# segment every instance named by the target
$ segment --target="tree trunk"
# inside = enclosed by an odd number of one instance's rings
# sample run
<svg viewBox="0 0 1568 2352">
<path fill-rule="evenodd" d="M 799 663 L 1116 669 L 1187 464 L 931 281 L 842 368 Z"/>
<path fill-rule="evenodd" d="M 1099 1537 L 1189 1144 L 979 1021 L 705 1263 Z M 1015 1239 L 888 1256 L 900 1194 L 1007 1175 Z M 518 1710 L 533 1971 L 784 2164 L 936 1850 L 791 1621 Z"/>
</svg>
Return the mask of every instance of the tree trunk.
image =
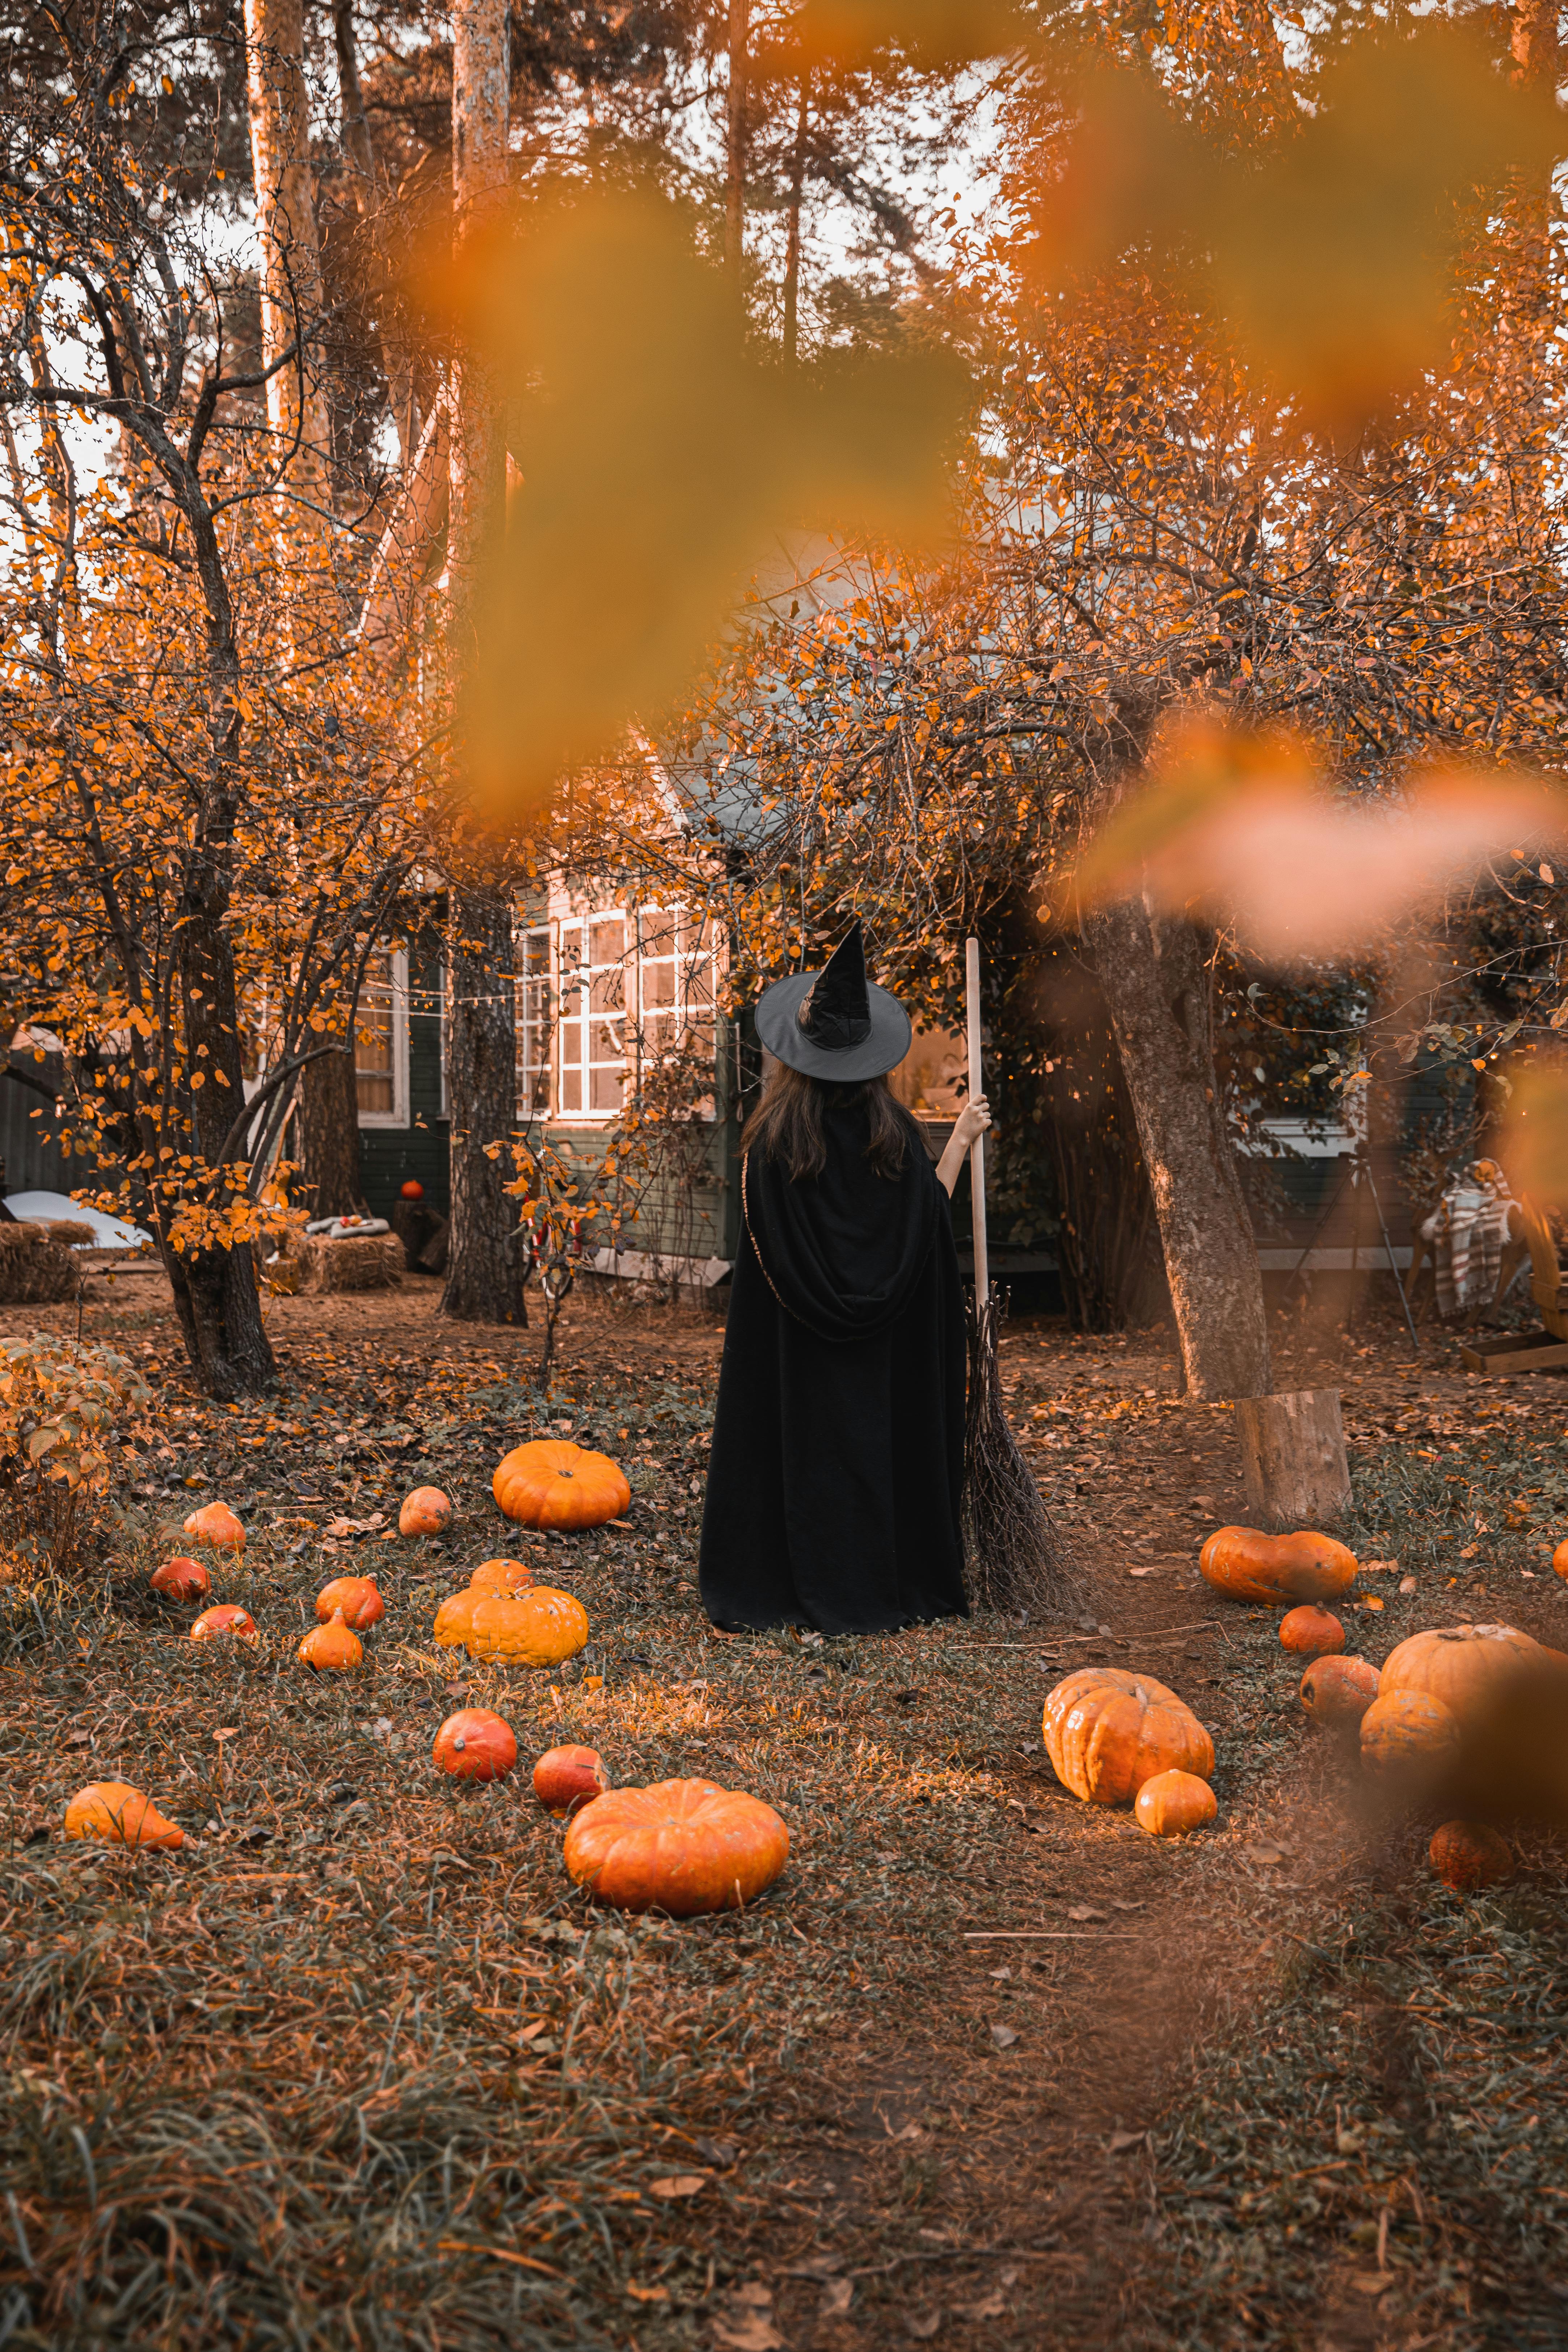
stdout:
<svg viewBox="0 0 1568 2352">
<path fill-rule="evenodd" d="M 510 902 L 503 893 L 454 889 L 447 956 L 447 1073 L 450 1110 L 450 1232 L 447 1278 L 439 1312 L 455 1319 L 526 1324 L 523 1253 L 510 1238 L 517 1224 L 516 1202 L 501 1190 L 512 1171 L 504 1159 L 488 1157 L 485 1147 L 509 1138 L 516 1128 L 516 1042 L 512 1009 L 513 939 Z"/>
<path fill-rule="evenodd" d="M 749 59 L 748 55 L 749 0 L 728 0 L 728 79 L 726 113 L 725 261 L 738 301 L 743 295 L 744 205 L 748 137 Z"/>
<path fill-rule="evenodd" d="M 1271 1378 L 1261 1278 L 1252 1228 L 1238 1181 L 1214 1060 L 1208 978 L 1202 938 L 1189 922 L 1154 913 L 1140 899 L 1121 900 L 1093 911 L 1084 921 L 1134 1111 L 1142 1154 L 1152 1194 L 1189 1394 L 1199 1401 L 1267 1394 Z"/>
<path fill-rule="evenodd" d="M 503 1142 L 516 1129 L 516 1041 L 512 982 L 514 954 L 510 893 L 465 880 L 453 887 L 450 905 L 447 1033 L 451 1202 L 448 1267 L 440 1312 L 460 1319 L 526 1322 L 520 1250 L 508 1246 L 516 1220 L 514 1202 L 501 1190 L 510 1167 L 486 1156 L 485 1146 Z M 471 353 L 464 352 L 454 368 L 449 422 L 449 467 L 447 657 L 451 689 L 458 697 L 474 661 L 486 564 L 499 550 L 505 518 L 506 450 L 497 389 Z M 506 184 L 510 79 L 507 0 L 460 0 L 453 17 L 453 124 L 455 231 L 459 247 L 502 193 Z"/>
<path fill-rule="evenodd" d="M 802 75 L 799 88 L 795 142 L 791 160 L 788 202 L 784 307 L 784 352 L 786 364 L 793 365 L 798 357 L 798 321 L 801 251 L 801 219 L 809 111 L 810 71 Z"/>
<path fill-rule="evenodd" d="M 312 1218 L 358 1213 L 364 1212 L 357 1091 L 353 1055 L 348 1051 L 328 1055 L 307 1065 L 301 1077 L 299 1109 L 303 1182 Z"/>
<path fill-rule="evenodd" d="M 303 68 L 301 0 L 245 0 L 249 126 L 258 226 L 262 249 L 261 307 L 263 360 L 269 368 L 287 352 L 293 355 L 267 380 L 267 405 L 275 437 L 274 463 L 286 467 L 292 486 L 318 505 L 325 505 L 330 483 L 329 433 L 325 410 L 310 374 L 304 336 L 309 323 L 321 314 L 321 279 L 310 146 L 310 104 Z"/>
<path fill-rule="evenodd" d="M 226 929 L 228 888 L 223 853 L 198 843 L 189 860 L 182 905 L 180 966 L 195 1149 L 212 1167 L 220 1167 L 245 1093 L 232 946 Z M 205 1393 L 220 1401 L 265 1391 L 275 1381 L 275 1367 L 263 1320 L 250 1246 L 206 1247 L 178 1255 L 166 1243 L 163 1254 L 185 1343 Z"/>
</svg>

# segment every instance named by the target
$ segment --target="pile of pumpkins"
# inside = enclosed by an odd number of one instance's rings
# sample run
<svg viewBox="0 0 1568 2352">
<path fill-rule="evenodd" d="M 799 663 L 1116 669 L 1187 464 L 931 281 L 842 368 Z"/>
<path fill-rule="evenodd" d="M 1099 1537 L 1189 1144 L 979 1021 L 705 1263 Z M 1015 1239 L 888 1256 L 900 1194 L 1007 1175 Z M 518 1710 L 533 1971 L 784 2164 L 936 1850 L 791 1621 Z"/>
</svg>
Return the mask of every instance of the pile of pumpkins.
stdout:
<svg viewBox="0 0 1568 2352">
<path fill-rule="evenodd" d="M 764 1892 L 785 1868 L 790 1836 L 778 1813 L 757 1798 L 701 1780 L 674 1780 L 644 1788 L 613 1789 L 597 1751 L 572 1745 L 549 1750 L 532 1768 L 534 1796 L 552 1817 L 568 1822 L 563 1857 L 572 1879 L 596 1898 L 630 1913 L 658 1909 L 680 1917 L 742 1906 Z M 440 1604 L 433 1633 L 437 1647 L 465 1646 L 471 1657 L 549 1668 L 574 1655 L 589 1639 L 587 1614 L 574 1595 L 535 1583 L 526 1562 L 500 1558 L 479 1564 L 466 1589 Z M 507 1517 L 526 1527 L 567 1531 L 603 1524 L 628 1507 L 630 1485 L 608 1456 L 563 1442 L 536 1441 L 516 1448 L 497 1466 L 493 1496 Z M 65 1835 L 148 1850 L 175 1850 L 186 1836 L 130 1783 L 100 1781 L 81 1790 L 66 1809 Z M 363 1661 L 359 1635 L 384 1616 L 384 1604 L 374 1577 L 350 1576 L 330 1581 L 316 1600 L 317 1626 L 300 1643 L 299 1658 L 319 1674 L 350 1672 Z M 502 1780 L 515 1769 L 520 1749 L 511 1726 L 489 1709 L 463 1709 L 447 1718 L 435 1736 L 432 1759 L 449 1777 L 472 1783 Z M 150 1581 L 162 1597 L 185 1603 L 207 1597 L 212 1579 L 201 1560 L 183 1555 L 158 1567 Z M 237 1554 L 245 1546 L 245 1528 L 225 1504 L 216 1503 L 190 1515 L 184 1530 L 193 1540 Z M 405 1536 L 440 1535 L 450 1525 L 453 1507 L 440 1490 L 421 1487 L 405 1498 L 398 1527 Z M 191 1627 L 191 1639 L 258 1641 L 258 1628 L 244 1608 L 222 1603 L 206 1608 Z"/>
<path fill-rule="evenodd" d="M 1347 1591 L 1359 1570 L 1354 1554 L 1334 1539 L 1310 1530 L 1278 1536 L 1231 1526 L 1211 1535 L 1200 1554 L 1200 1571 L 1216 1591 L 1256 1603 L 1287 1607 L 1279 1631 L 1282 1647 L 1310 1660 L 1302 1675 L 1300 1698 L 1311 1722 L 1331 1732 L 1357 1738 L 1363 1766 L 1384 1780 L 1415 1793 L 1441 1784 L 1485 1736 L 1501 1695 L 1521 1677 L 1556 1674 L 1568 1685 L 1568 1659 L 1510 1625 L 1467 1623 L 1419 1632 L 1395 1645 L 1380 1669 L 1363 1657 L 1346 1654 L 1343 1623 L 1323 1604 Z M 1497 1883 L 1512 1870 L 1507 1842 L 1484 1822 L 1455 1820 L 1438 1829 L 1429 1849 L 1435 1869 L 1452 1886 L 1467 1888 Z"/>
</svg>

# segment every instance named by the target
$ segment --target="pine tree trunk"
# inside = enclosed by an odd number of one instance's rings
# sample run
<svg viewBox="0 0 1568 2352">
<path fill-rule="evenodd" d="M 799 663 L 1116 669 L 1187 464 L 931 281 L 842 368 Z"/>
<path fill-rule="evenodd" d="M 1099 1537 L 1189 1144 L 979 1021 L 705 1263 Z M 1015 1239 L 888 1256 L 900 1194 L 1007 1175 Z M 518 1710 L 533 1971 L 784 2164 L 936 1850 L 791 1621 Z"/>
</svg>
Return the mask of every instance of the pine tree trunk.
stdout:
<svg viewBox="0 0 1568 2352">
<path fill-rule="evenodd" d="M 787 211 L 786 248 L 784 300 L 784 352 L 786 364 L 794 365 L 798 356 L 798 329 L 801 251 L 801 216 L 806 152 L 811 79 L 809 71 L 802 74 L 798 94 L 795 134 L 791 158 Z"/>
<path fill-rule="evenodd" d="M 506 1158 L 488 1158 L 485 1147 L 510 1135 L 516 1128 L 516 1047 L 512 1004 L 513 940 L 510 903 L 504 894 L 454 890 L 448 946 L 447 1076 L 451 1117 L 449 1256 L 440 1313 L 457 1319 L 526 1324 L 523 1252 L 509 1240 L 517 1224 L 516 1204 L 501 1189 L 512 1171 Z"/>
<path fill-rule="evenodd" d="M 504 1141 L 516 1129 L 516 1043 L 512 983 L 514 952 L 510 893 L 466 878 L 453 887 L 450 908 L 447 1032 L 451 1206 L 448 1266 L 440 1312 L 458 1319 L 525 1322 L 521 1251 L 508 1245 L 517 1221 L 514 1203 L 500 1189 L 511 1172 L 509 1161 L 487 1158 L 484 1147 Z M 471 352 L 464 352 L 454 367 L 450 406 L 447 653 L 450 687 L 458 697 L 474 661 L 486 564 L 499 550 L 505 516 L 506 452 L 498 390 Z M 459 247 L 506 188 L 510 79 L 507 0 L 459 0 L 453 16 L 453 128 L 455 231 Z"/>
<path fill-rule="evenodd" d="M 728 0 L 728 79 L 726 121 L 725 259 L 738 299 L 743 293 L 744 205 L 748 138 L 749 58 L 748 55 L 749 0 Z"/>
<path fill-rule="evenodd" d="M 364 1208 L 356 1077 L 353 1053 L 331 1054 L 307 1065 L 301 1076 L 299 1110 L 303 1185 L 312 1218 L 363 1213 Z"/>
<path fill-rule="evenodd" d="M 1215 1064 L 1205 940 L 1188 921 L 1154 913 L 1140 898 L 1121 900 L 1093 911 L 1085 923 L 1136 1118 L 1141 1150 L 1154 1204 L 1189 1394 L 1199 1401 L 1268 1393 L 1271 1378 L 1261 1278 L 1253 1232 L 1238 1180 Z"/>
<path fill-rule="evenodd" d="M 292 349 L 293 358 L 268 377 L 265 393 L 274 439 L 273 464 L 285 467 L 293 487 L 318 504 L 325 504 L 330 483 L 328 424 L 304 346 L 305 332 L 321 310 L 321 281 L 313 179 L 310 158 L 310 104 L 303 68 L 302 0 L 245 0 L 248 111 L 258 229 L 262 250 L 260 297 L 263 359 L 268 366 Z"/>
</svg>

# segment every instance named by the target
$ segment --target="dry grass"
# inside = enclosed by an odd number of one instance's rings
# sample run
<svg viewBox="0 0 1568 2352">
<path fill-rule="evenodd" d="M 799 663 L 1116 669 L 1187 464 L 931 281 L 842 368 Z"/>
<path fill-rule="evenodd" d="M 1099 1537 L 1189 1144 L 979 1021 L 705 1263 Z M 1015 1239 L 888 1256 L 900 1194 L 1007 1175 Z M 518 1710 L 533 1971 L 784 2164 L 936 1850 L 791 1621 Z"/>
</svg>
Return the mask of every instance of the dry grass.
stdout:
<svg viewBox="0 0 1568 2352">
<path fill-rule="evenodd" d="M 1042 1439 L 1037 1458 L 1095 1577 L 1089 1631 L 991 1619 L 873 1643 L 710 1639 L 691 1585 L 716 1336 L 701 1325 L 578 1312 L 547 1415 L 523 1379 L 516 1336 L 413 1328 L 401 1300 L 287 1302 L 285 1391 L 266 1412 L 215 1412 L 179 1391 L 161 1322 L 120 1328 L 163 1382 L 128 1517 L 85 1591 L 3 1596 L 5 1842 L 0 1994 L 0 2339 L 30 2347 L 701 2347 L 1068 2346 L 1552 2345 L 1563 2336 L 1561 1852 L 1538 1839 L 1517 1886 L 1468 1905 L 1434 1889 L 1413 1827 L 1363 1816 L 1354 1779 L 1304 1742 L 1289 1666 L 1264 1613 L 1220 1609 L 1188 1581 L 1190 1495 L 1236 1515 L 1228 1431 L 1161 1396 L 1153 1357 L 1019 1332 L 1002 1357 L 1015 1420 Z M 777 1803 L 795 1839 L 787 1876 L 750 1914 L 682 1924 L 595 1917 L 564 1881 L 559 1835 L 519 1783 L 462 1791 L 437 1780 L 428 1744 L 458 1685 L 513 1721 L 526 1754 L 563 1738 L 590 1740 L 623 1781 L 700 1771 Z M 1364 1537 L 1396 1535 L 1419 1586 L 1357 1622 L 1372 1655 L 1481 1578 L 1496 1613 L 1546 1622 L 1559 1594 L 1522 1580 L 1546 1534 L 1525 1527 L 1458 1562 L 1475 1521 L 1550 1477 L 1558 1432 L 1541 1392 L 1497 1434 L 1444 1433 L 1442 1399 L 1394 1412 L 1392 1386 L 1361 1473 Z M 516 1547 L 488 1502 L 489 1468 L 543 1417 L 633 1465 L 631 1530 L 533 1546 L 536 1570 L 581 1594 L 594 1648 L 553 1679 L 465 1668 L 427 1646 L 436 1602 L 480 1557 Z M 1188 1692 L 1216 1734 L 1221 1822 L 1212 1837 L 1169 1847 L 1058 1790 L 1038 1748 L 1038 1702 L 1059 1672 L 1090 1658 L 1139 1659 Z M 193 1647 L 144 1587 L 165 1528 L 214 1491 L 242 1507 L 252 1542 L 219 1584 L 262 1628 L 258 1655 Z M 315 1591 L 351 1561 L 376 1564 L 389 1604 L 361 1676 L 323 1688 L 292 1657 Z M 60 1843 L 64 1800 L 88 1779 L 132 1779 L 201 1840 L 180 1855 L 138 1858 Z M 456 1532 L 434 1543 L 326 1538 L 332 1517 L 371 1519 L 426 1479 L 456 1495 Z M 1447 1444 L 1463 1446 L 1464 1512 L 1450 1509 Z"/>
</svg>

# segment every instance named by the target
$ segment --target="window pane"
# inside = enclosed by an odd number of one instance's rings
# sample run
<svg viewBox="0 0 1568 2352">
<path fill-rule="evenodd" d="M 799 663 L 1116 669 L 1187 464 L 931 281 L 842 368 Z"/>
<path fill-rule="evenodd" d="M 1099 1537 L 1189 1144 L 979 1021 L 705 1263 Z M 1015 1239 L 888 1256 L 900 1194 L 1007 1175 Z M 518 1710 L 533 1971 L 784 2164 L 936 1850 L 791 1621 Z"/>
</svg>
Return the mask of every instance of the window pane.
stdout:
<svg viewBox="0 0 1568 2352">
<path fill-rule="evenodd" d="M 590 927 L 591 946 L 589 961 L 595 968 L 609 963 L 618 963 L 625 951 L 625 927 L 623 918 L 616 917 L 595 919 Z"/>
<path fill-rule="evenodd" d="M 656 962 L 645 962 L 643 972 L 643 1000 L 645 1008 L 672 1006 L 676 1000 L 676 966 L 673 961 L 660 961 Z"/>
<path fill-rule="evenodd" d="M 606 970 L 594 970 L 590 984 L 590 1002 L 594 1010 L 618 1012 L 623 1008 L 625 1000 L 625 973 L 617 964 Z"/>
<path fill-rule="evenodd" d="M 595 1111 L 615 1111 L 621 1107 L 623 1080 L 619 1066 L 596 1065 L 591 1073 L 592 1087 L 590 1108 Z"/>
<path fill-rule="evenodd" d="M 561 1108 L 563 1113 L 580 1113 L 583 1108 L 582 1076 L 579 1069 L 563 1069 L 562 1074 L 561 1095 Z"/>
<path fill-rule="evenodd" d="M 645 958 L 670 957 L 674 954 L 677 943 L 678 918 L 673 912 L 661 909 L 644 910 L 642 918 L 642 951 Z"/>
<path fill-rule="evenodd" d="M 355 1020 L 354 1050 L 357 1108 L 360 1113 L 390 1117 L 395 1111 L 394 1013 L 390 954 L 382 951 L 368 961 Z"/>
</svg>

